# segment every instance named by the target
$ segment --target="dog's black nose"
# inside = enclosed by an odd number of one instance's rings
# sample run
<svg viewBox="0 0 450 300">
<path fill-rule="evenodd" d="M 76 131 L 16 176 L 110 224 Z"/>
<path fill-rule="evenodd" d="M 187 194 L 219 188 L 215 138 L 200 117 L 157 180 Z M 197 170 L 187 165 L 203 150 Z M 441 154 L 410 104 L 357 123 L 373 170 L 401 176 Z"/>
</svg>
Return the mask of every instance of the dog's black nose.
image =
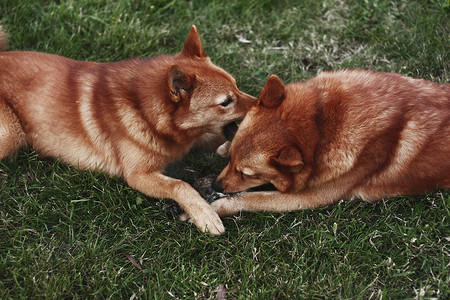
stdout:
<svg viewBox="0 0 450 300">
<path fill-rule="evenodd" d="M 212 185 L 212 188 L 217 192 L 222 193 L 224 192 L 224 188 L 221 185 L 221 184 L 216 181 L 214 181 Z"/>
</svg>

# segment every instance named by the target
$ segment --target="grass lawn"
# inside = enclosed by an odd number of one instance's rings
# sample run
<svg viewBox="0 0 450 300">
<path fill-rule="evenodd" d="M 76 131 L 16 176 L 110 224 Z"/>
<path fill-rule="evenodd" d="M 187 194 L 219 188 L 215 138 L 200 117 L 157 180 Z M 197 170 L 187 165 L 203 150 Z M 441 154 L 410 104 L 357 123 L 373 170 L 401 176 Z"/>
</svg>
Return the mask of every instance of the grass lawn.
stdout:
<svg viewBox="0 0 450 300">
<path fill-rule="evenodd" d="M 374 205 L 357 200 L 342 202 L 325 208 L 287 213 L 248 213 L 223 219 L 227 230 L 223 236 L 213 237 L 199 232 L 195 226 L 175 220 L 162 211 L 163 199 L 150 199 L 131 189 L 119 178 L 110 178 L 102 173 L 82 172 L 52 159 L 40 158 L 31 150 L 21 152 L 16 159 L 0 161 L 0 299 L 17 298 L 108 298 L 131 299 L 139 298 L 168 299 L 175 298 L 224 299 L 334 298 L 378 299 L 431 298 L 448 299 L 450 292 L 450 190 L 442 190 L 424 196 L 391 198 Z M 280 1 L 274 0 L 229 1 L 93 0 L 0 0 L 0 21 L 9 33 L 11 50 L 31 50 L 58 54 L 81 60 L 114 61 L 132 57 L 147 57 L 180 51 L 191 24 L 196 24 L 207 52 L 213 61 L 233 74 L 242 90 L 257 96 L 270 74 L 275 73 L 286 82 L 311 78 L 320 71 L 341 68 L 366 68 L 378 71 L 393 72 L 443 83 L 450 83 L 450 4 L 448 0 L 373 1 L 327 0 Z M 207 153 L 195 152 L 168 169 L 168 173 L 192 183 L 199 177 L 218 173 L 227 161 Z"/>
</svg>

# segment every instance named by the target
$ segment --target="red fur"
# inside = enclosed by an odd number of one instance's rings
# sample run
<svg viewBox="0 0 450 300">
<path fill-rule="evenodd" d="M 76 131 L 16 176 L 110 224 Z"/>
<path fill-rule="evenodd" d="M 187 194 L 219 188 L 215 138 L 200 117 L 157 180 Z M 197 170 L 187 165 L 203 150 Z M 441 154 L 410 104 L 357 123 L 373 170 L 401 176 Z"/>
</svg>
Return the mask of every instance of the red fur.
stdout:
<svg viewBox="0 0 450 300">
<path fill-rule="evenodd" d="M 368 201 L 375 201 L 389 196 L 424 193 L 438 188 L 450 188 L 450 86 L 388 73 L 377 73 L 359 70 L 347 70 L 321 74 L 306 82 L 293 83 L 286 86 L 284 101 L 275 101 L 283 92 L 272 76 L 261 93 L 258 103 L 246 115 L 230 147 L 231 161 L 218 177 L 218 181 L 227 192 L 237 192 L 271 182 L 282 193 L 246 193 L 238 195 L 228 202 L 220 200 L 212 205 L 221 214 L 230 214 L 242 210 L 269 210 L 282 211 L 326 205 L 343 198 L 355 196 Z M 284 163 L 275 163 L 281 154 Z M 247 177 L 243 169 L 255 175 Z M 278 103 L 269 107 L 263 103 Z M 303 160 L 303 165 L 298 162 L 300 156 Z M 290 165 L 296 165 L 294 172 Z M 290 149 L 287 153 L 282 149 Z"/>
<path fill-rule="evenodd" d="M 225 230 L 217 215 L 192 187 L 182 181 L 163 176 L 161 172 L 167 164 L 179 159 L 198 141 L 217 146 L 226 140 L 221 131 L 225 125 L 242 117 L 256 99 L 240 91 L 233 77 L 212 63 L 205 55 L 197 30 L 193 25 L 181 53 L 174 56 L 164 55 L 149 59 L 133 59 L 112 63 L 82 62 L 55 55 L 32 52 L 0 52 L 0 160 L 24 146 L 32 147 L 42 155 L 56 157 L 82 169 L 94 169 L 123 177 L 131 186 L 152 197 L 173 198 L 192 216 L 197 226 L 202 230 L 217 234 Z M 233 102 L 225 107 L 219 103 L 228 97 L 233 97 Z"/>
</svg>

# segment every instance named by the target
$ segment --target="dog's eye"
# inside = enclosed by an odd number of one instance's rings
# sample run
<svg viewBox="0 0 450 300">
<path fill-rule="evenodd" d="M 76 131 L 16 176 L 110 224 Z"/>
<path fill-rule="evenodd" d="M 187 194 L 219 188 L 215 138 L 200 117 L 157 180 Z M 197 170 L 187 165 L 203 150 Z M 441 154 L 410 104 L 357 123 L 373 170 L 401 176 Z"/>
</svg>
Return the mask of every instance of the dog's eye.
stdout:
<svg viewBox="0 0 450 300">
<path fill-rule="evenodd" d="M 257 175 L 255 174 L 247 174 L 241 171 L 237 171 L 240 175 L 241 179 L 252 179 L 256 178 Z"/>
<path fill-rule="evenodd" d="M 233 101 L 232 97 L 227 97 L 227 99 L 223 102 L 221 104 L 222 107 L 225 107 L 232 103 Z"/>
</svg>

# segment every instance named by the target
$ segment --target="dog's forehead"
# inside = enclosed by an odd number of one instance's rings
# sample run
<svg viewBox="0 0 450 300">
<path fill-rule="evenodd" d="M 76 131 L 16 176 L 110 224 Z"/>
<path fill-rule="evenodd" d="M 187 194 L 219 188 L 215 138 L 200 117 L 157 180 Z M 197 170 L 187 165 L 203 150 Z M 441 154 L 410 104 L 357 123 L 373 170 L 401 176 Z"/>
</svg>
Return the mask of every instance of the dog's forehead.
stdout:
<svg viewBox="0 0 450 300">
<path fill-rule="evenodd" d="M 223 69 L 216 65 L 212 64 L 212 69 L 214 69 L 216 73 L 217 71 L 216 79 L 217 78 L 223 77 L 224 78 L 226 82 L 230 83 L 235 86 L 237 86 L 237 83 L 235 78 L 230 74 Z M 222 76 L 217 76 L 217 75 L 221 74 L 220 75 Z"/>
<path fill-rule="evenodd" d="M 255 108 L 250 108 L 250 109 L 246 114 L 239 126 L 238 135 L 241 131 L 243 133 L 249 128 L 253 127 L 254 120 L 256 120 L 255 116 L 256 110 Z"/>
<path fill-rule="evenodd" d="M 237 86 L 235 78 L 226 71 L 210 62 L 207 67 L 202 66 L 196 70 L 197 76 L 206 83 L 209 83 L 213 85 L 218 85 Z"/>
<path fill-rule="evenodd" d="M 263 152 L 251 152 L 251 154 L 248 158 L 248 162 L 250 163 L 249 167 L 251 168 L 252 166 L 254 167 L 253 163 L 254 164 L 261 164 L 261 162 L 265 162 L 267 159 L 267 154 Z"/>
<path fill-rule="evenodd" d="M 237 164 L 247 165 L 250 167 L 256 162 L 260 163 L 266 160 L 268 155 L 264 149 L 258 142 L 257 139 L 253 139 L 252 137 L 242 136 L 237 139 L 233 141 L 230 149 L 230 154 L 233 160 Z"/>
<path fill-rule="evenodd" d="M 239 91 L 236 84 L 233 81 L 230 75 L 226 76 L 226 75 L 219 76 L 204 74 L 200 74 L 202 75 L 198 75 L 198 83 L 196 91 L 204 96 L 206 96 L 210 99 L 214 99 L 219 103 L 223 102 L 222 100 L 226 100 L 227 97 L 233 97 Z M 207 93 L 207 95 L 204 94 Z"/>
</svg>

